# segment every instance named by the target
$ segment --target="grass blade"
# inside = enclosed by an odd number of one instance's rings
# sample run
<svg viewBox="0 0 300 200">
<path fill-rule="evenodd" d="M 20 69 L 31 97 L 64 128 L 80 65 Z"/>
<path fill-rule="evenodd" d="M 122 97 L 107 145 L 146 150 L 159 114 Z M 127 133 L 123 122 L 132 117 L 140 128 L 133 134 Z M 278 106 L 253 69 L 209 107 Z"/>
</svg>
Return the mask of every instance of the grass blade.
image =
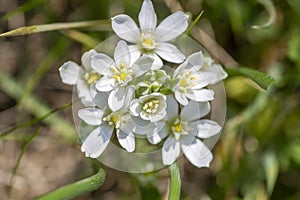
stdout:
<svg viewBox="0 0 300 200">
<path fill-rule="evenodd" d="M 13 184 L 14 178 L 16 174 L 18 169 L 21 162 L 21 160 L 25 152 L 29 145 L 39 133 L 41 129 L 42 128 L 38 128 L 34 134 L 32 134 L 32 135 L 26 142 L 22 148 L 21 152 L 17 159 L 17 161 L 14 168 L 13 169 L 12 175 L 10 181 L 9 187 L 9 191 L 8 195 L 10 198 L 13 190 Z"/>
<path fill-rule="evenodd" d="M 101 167 L 98 172 L 94 175 L 90 177 L 73 183 L 62 187 L 50 192 L 43 195 L 35 199 L 36 200 L 65 200 L 74 198 L 87 193 L 98 189 L 103 183 L 105 179 L 105 173 L 104 171 Z"/>
<path fill-rule="evenodd" d="M 180 199 L 181 183 L 180 173 L 177 161 L 170 166 L 169 167 L 170 182 L 169 191 L 169 200 L 178 200 Z"/>
<path fill-rule="evenodd" d="M 79 22 L 59 23 L 47 24 L 39 25 L 27 26 L 21 27 L 11 31 L 0 34 L 0 37 L 9 37 L 14 36 L 27 35 L 35 33 L 51 31 L 68 29 L 81 28 L 85 28 L 90 27 L 97 28 L 97 30 L 107 31 L 111 30 L 110 20 L 95 20 L 93 21 L 83 21 Z"/>
<path fill-rule="evenodd" d="M 191 30 L 194 28 L 202 16 L 204 12 L 203 10 L 202 10 L 197 17 L 192 23 L 189 27 L 187 31 L 186 32 L 187 35 L 190 35 Z"/>
<path fill-rule="evenodd" d="M 272 1 L 270 0 L 258 0 L 258 2 L 262 4 L 266 9 L 269 14 L 269 18 L 267 22 L 262 25 L 253 25 L 252 28 L 255 29 L 261 29 L 270 27 L 275 21 L 276 19 L 276 10 L 274 5 Z"/>
<path fill-rule="evenodd" d="M 74 126 L 72 125 L 67 121 L 63 118 L 57 115 L 53 114 L 52 115 L 51 117 L 44 118 L 43 121 L 47 124 L 52 128 L 53 128 L 66 140 L 74 143 L 76 140 L 77 136 L 74 129 Z M 0 89 L 11 97 L 17 101 L 19 101 L 21 97 L 23 90 L 23 88 L 20 83 L 19 83 L 4 72 L 0 69 Z M 38 118 L 41 118 L 51 112 L 52 108 L 51 110 L 48 105 L 47 105 L 35 96 L 32 94 L 25 99 L 21 102 L 20 102 L 22 107 L 34 115 Z"/>
</svg>

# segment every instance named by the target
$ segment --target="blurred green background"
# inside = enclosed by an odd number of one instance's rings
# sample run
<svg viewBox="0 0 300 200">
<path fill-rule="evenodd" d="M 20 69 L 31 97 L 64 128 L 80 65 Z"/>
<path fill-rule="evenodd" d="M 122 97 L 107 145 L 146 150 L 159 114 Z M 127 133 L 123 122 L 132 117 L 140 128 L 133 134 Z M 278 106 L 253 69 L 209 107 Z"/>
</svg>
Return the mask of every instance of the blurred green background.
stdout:
<svg viewBox="0 0 300 200">
<path fill-rule="evenodd" d="M 276 80 L 266 91 L 247 78 L 239 76 L 229 76 L 225 82 L 227 97 L 227 119 L 221 138 L 213 150 L 214 158 L 209 169 L 197 169 L 183 158 L 179 160 L 182 179 L 181 199 L 188 200 L 200 199 L 253 200 L 275 199 L 300 200 L 300 41 L 300 0 L 276 0 L 272 1 L 258 0 L 153 0 L 159 21 L 178 8 L 178 4 L 195 19 L 203 9 L 204 13 L 197 25 L 211 37 L 237 61 L 238 65 L 255 69 L 270 75 Z M 30 199 L 56 188 L 83 178 L 93 174 L 93 162 L 85 157 L 80 151 L 73 125 L 71 108 L 62 109 L 49 117 L 38 119 L 46 114 L 72 101 L 72 88 L 61 83 L 57 69 L 66 61 L 71 60 L 80 63 L 81 54 L 114 33 L 102 27 L 91 27 L 73 30 L 55 31 L 24 36 L 0 38 L 0 134 L 0 158 L 0 199 L 8 199 L 9 192 L 12 199 Z M 126 13 L 136 20 L 142 0 L 91 0 L 87 1 L 79 0 L 62 1 L 58 0 L 30 0 L 26 1 L 0 0 L 0 33 L 24 26 L 62 22 L 68 22 L 107 19 L 121 13 Z M 147 174 L 129 174 L 120 172 L 104 167 L 107 174 L 105 184 L 100 189 L 75 199 L 161 199 L 166 197 L 168 185 L 168 173 L 167 169 Z M 25 144 L 38 127 L 42 127 L 40 132 L 28 146 L 12 181 L 11 177 L 16 166 L 17 159 Z M 266 2 L 272 2 L 276 12 L 276 17 L 271 25 L 265 28 L 253 29 L 252 25 L 264 25 L 270 18 Z M 222 59 L 216 55 L 215 59 L 225 65 L 229 65 L 228 57 Z M 32 124 L 37 118 L 39 122 Z M 208 44 L 204 39 L 203 44 Z"/>
</svg>

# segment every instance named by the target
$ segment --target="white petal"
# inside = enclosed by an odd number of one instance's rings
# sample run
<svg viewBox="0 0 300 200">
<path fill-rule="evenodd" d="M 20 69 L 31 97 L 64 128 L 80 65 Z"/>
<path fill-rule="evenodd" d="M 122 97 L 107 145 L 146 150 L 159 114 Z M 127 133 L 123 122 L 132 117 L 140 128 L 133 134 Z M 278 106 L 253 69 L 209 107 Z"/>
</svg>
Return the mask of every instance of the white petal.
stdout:
<svg viewBox="0 0 300 200">
<path fill-rule="evenodd" d="M 106 92 L 110 91 L 114 88 L 116 80 L 115 82 L 115 79 L 111 78 L 107 78 L 105 75 L 104 77 L 100 78 L 96 83 L 95 85 L 97 90 L 102 92 Z"/>
<path fill-rule="evenodd" d="M 160 57 L 169 62 L 176 63 L 180 63 L 184 61 L 185 57 L 185 55 L 178 50 L 177 47 L 172 44 L 168 43 L 160 43 L 156 49 L 156 51 L 155 51 Z"/>
<path fill-rule="evenodd" d="M 79 99 L 80 98 L 84 98 L 86 96 L 90 96 L 90 90 L 89 85 L 85 82 L 86 81 L 82 79 L 78 79 L 76 85 L 76 87 Z"/>
<path fill-rule="evenodd" d="M 185 121 L 191 121 L 199 119 L 207 115 L 210 111 L 210 106 L 209 102 L 199 102 L 191 101 L 187 104 L 189 105 L 184 106 L 182 110 L 181 111 L 181 118 Z"/>
<path fill-rule="evenodd" d="M 141 11 L 140 11 L 138 19 L 139 19 L 139 22 L 141 29 L 154 29 L 156 27 L 157 23 L 157 17 L 152 4 L 151 0 L 144 0 L 143 5 L 142 3 Z"/>
<path fill-rule="evenodd" d="M 194 84 L 195 85 L 190 88 L 192 89 L 200 89 L 208 85 L 211 81 L 215 79 L 216 76 L 217 75 L 210 72 L 204 72 L 200 71 L 196 73 L 194 73 L 196 78 L 197 79 L 193 82 Z"/>
<path fill-rule="evenodd" d="M 140 35 L 140 32 L 136 24 L 133 20 L 132 18 L 127 15 L 123 14 L 119 15 L 118 15 L 112 18 L 112 28 L 117 35 L 121 38 L 125 40 L 133 43 L 137 43 L 139 39 Z"/>
<path fill-rule="evenodd" d="M 132 99 L 130 106 L 129 106 L 131 114 L 134 116 L 139 116 L 139 115 L 141 111 L 141 107 L 139 103 L 139 100 L 138 99 L 134 99 L 133 101 Z"/>
<path fill-rule="evenodd" d="M 125 100 L 125 96 L 126 92 L 125 87 L 115 87 L 111 92 L 108 99 L 108 104 L 111 110 L 114 112 L 122 108 L 124 104 Z"/>
<path fill-rule="evenodd" d="M 144 120 L 139 117 L 132 117 L 134 124 L 133 132 L 140 135 L 143 135 L 148 133 L 156 128 L 154 123 L 152 123 L 149 121 Z"/>
<path fill-rule="evenodd" d="M 108 56 L 104 54 L 100 53 L 96 54 L 97 55 L 92 56 L 91 61 L 91 66 L 94 70 L 100 74 L 105 75 L 110 75 L 112 74 L 110 68 L 112 67 L 110 66 L 115 66 L 115 64 L 113 60 Z"/>
<path fill-rule="evenodd" d="M 85 140 L 82 145 L 81 147 L 81 151 L 84 152 L 87 157 L 96 158 L 100 156 L 107 146 L 110 140 L 113 130 L 113 128 L 108 126 L 102 125 L 104 126 L 100 126 L 93 130 Z"/>
<path fill-rule="evenodd" d="M 217 122 L 210 120 L 199 120 L 197 128 L 198 128 L 198 132 L 197 137 L 202 138 L 208 138 L 219 133 L 220 132 L 222 128 Z"/>
<path fill-rule="evenodd" d="M 150 121 L 153 122 L 157 122 L 165 118 L 166 114 L 166 110 L 164 110 L 164 111 L 153 114 L 150 114 L 149 117 Z"/>
<path fill-rule="evenodd" d="M 129 50 L 131 59 L 130 67 L 141 55 L 141 52 L 139 47 L 136 45 L 130 45 L 128 46 Z"/>
<path fill-rule="evenodd" d="M 102 110 L 105 110 L 107 108 L 108 104 L 108 93 L 102 92 L 97 92 L 97 93 L 94 98 L 94 101 L 97 107 L 98 107 Z"/>
<path fill-rule="evenodd" d="M 80 69 L 81 69 L 80 66 L 75 63 L 71 61 L 67 61 L 69 62 L 64 63 L 59 69 L 60 76 L 63 83 L 70 85 L 75 85 L 77 81 Z"/>
<path fill-rule="evenodd" d="M 215 74 L 215 77 L 212 79 L 211 79 L 209 84 L 214 84 L 224 79 L 228 76 L 226 72 L 224 70 L 221 65 L 215 64 L 211 65 L 210 65 L 202 68 L 201 71 L 211 72 Z"/>
<path fill-rule="evenodd" d="M 137 60 L 136 61 L 132 66 L 132 69 L 134 73 L 135 77 L 138 77 L 142 75 L 148 71 L 151 70 L 152 65 L 154 60 L 151 57 L 143 55 L 142 57 L 141 57 Z"/>
<path fill-rule="evenodd" d="M 163 164 L 165 165 L 169 165 L 173 163 L 178 157 L 180 153 L 180 143 L 172 137 L 168 137 L 163 146 L 162 152 L 162 156 Z"/>
<path fill-rule="evenodd" d="M 135 90 L 135 86 L 131 85 L 127 87 L 126 90 L 125 101 L 124 105 L 124 109 L 128 110 L 129 105 L 130 106 L 132 99 L 133 101 Z"/>
<path fill-rule="evenodd" d="M 214 98 L 214 91 L 212 90 L 206 89 L 202 89 L 200 90 L 192 90 L 192 91 L 191 95 L 190 93 L 185 93 L 186 97 L 192 100 L 200 102 L 209 101 L 213 100 Z"/>
<path fill-rule="evenodd" d="M 87 138 L 86 138 L 81 146 L 81 151 L 84 152 L 85 152 L 85 156 L 93 158 L 96 158 L 100 156 L 107 146 L 110 140 L 113 130 L 113 128 L 108 126 L 103 125 L 98 127 L 91 132 Z"/>
<path fill-rule="evenodd" d="M 121 146 L 127 150 L 129 152 L 133 152 L 135 148 L 135 139 L 133 134 L 131 133 L 129 133 L 129 134 L 122 131 L 123 130 L 118 130 L 117 133 L 117 137 L 119 142 Z"/>
<path fill-rule="evenodd" d="M 152 70 L 157 70 L 161 68 L 162 68 L 163 64 L 162 60 L 161 59 L 158 55 L 154 54 L 147 54 L 145 55 L 149 56 L 154 59 L 151 69 Z"/>
<path fill-rule="evenodd" d="M 186 60 L 187 66 L 186 64 L 186 69 L 193 69 L 197 71 L 200 70 L 203 64 L 204 60 L 202 52 L 200 51 L 201 52 L 197 52 L 189 56 Z"/>
<path fill-rule="evenodd" d="M 117 45 L 114 52 L 114 59 L 118 68 L 119 68 L 121 64 L 125 64 L 123 65 L 128 66 L 130 65 L 130 55 L 128 46 L 126 42 L 124 41 L 119 41 L 117 44 Z"/>
<path fill-rule="evenodd" d="M 89 51 L 84 53 L 81 58 L 81 61 L 82 65 L 86 70 L 90 70 L 91 68 L 91 57 L 97 54 L 97 52 L 93 49 L 89 50 Z"/>
<path fill-rule="evenodd" d="M 188 160 L 195 166 L 200 168 L 201 167 L 209 167 L 209 165 L 213 157 L 212 154 L 205 144 L 198 139 L 195 139 L 191 144 L 187 145 L 183 144 L 181 145 L 184 153 Z"/>
<path fill-rule="evenodd" d="M 171 121 L 175 119 L 178 115 L 178 110 L 179 110 L 177 101 L 175 100 L 173 96 L 169 95 L 167 97 L 167 110 L 166 108 L 167 113 L 166 117 L 167 121 Z"/>
<path fill-rule="evenodd" d="M 187 105 L 189 101 L 188 100 L 185 96 L 186 95 L 184 95 L 180 92 L 176 91 L 175 93 L 175 97 L 178 102 L 182 105 Z"/>
<path fill-rule="evenodd" d="M 102 121 L 103 115 L 104 114 L 103 110 L 102 110 L 95 108 L 83 108 L 85 109 L 80 109 L 78 112 L 78 116 L 86 123 L 92 125 L 100 125 Z"/>
<path fill-rule="evenodd" d="M 164 42 L 169 41 L 175 38 L 181 34 L 187 29 L 188 25 L 188 16 L 183 13 L 184 12 L 179 11 L 172 14 L 163 20 L 158 26 L 155 32 L 156 40 L 159 42 Z"/>
<path fill-rule="evenodd" d="M 148 141 L 152 144 L 157 144 L 168 135 L 168 128 L 166 124 L 164 124 L 163 128 L 159 131 L 157 132 L 155 129 L 150 135 L 148 132 L 147 137 Z"/>
</svg>

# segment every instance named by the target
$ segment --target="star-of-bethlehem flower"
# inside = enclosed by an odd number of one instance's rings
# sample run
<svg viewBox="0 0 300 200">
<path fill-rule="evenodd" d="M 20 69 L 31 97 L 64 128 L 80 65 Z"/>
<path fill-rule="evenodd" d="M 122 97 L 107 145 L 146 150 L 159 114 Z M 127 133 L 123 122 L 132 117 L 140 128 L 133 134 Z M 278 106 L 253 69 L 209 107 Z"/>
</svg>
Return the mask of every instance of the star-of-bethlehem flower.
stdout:
<svg viewBox="0 0 300 200">
<path fill-rule="evenodd" d="M 70 61 L 69 61 L 63 64 L 59 69 L 60 76 L 63 83 L 70 85 L 75 85 L 77 90 L 78 95 L 81 100 L 82 103 L 87 106 L 91 106 L 94 105 L 93 100 L 92 101 L 94 94 L 95 96 L 95 83 L 101 76 L 100 74 L 94 71 L 91 67 L 91 57 L 97 53 L 93 49 L 89 51 L 84 53 L 81 59 L 82 67 L 80 67 L 77 63 Z"/>
<path fill-rule="evenodd" d="M 188 57 L 185 62 L 180 65 L 175 71 L 173 76 L 173 80 L 177 83 L 172 87 L 176 99 L 180 104 L 184 105 L 188 104 L 189 100 L 193 100 L 199 102 L 203 102 L 210 101 L 214 99 L 214 91 L 209 89 L 203 88 L 209 85 L 213 84 L 223 79 L 227 76 L 226 72 L 218 65 L 207 65 L 207 62 L 203 56 L 202 52 L 196 52 Z"/>
<path fill-rule="evenodd" d="M 103 92 L 110 92 L 108 99 L 108 105 L 110 106 L 111 110 L 116 111 L 123 107 L 125 100 L 124 96 L 125 96 L 126 87 L 129 85 L 132 80 L 142 75 L 151 69 L 153 63 L 153 59 L 147 56 L 141 56 L 132 64 L 130 51 L 127 44 L 123 41 L 119 41 L 115 49 L 114 54 L 114 60 L 105 54 L 99 53 L 93 56 L 91 60 L 91 65 L 94 70 L 103 76 L 96 83 L 96 90 Z"/>
<path fill-rule="evenodd" d="M 150 56 L 154 59 L 154 63 L 151 69 L 158 69 L 162 67 L 163 63 L 160 57 L 164 60 L 174 63 L 181 63 L 186 57 L 179 51 L 177 47 L 172 44 L 168 42 L 174 39 L 183 33 L 187 29 L 188 25 L 188 16 L 180 11 L 176 12 L 172 14 L 166 18 L 157 26 L 157 17 L 152 4 L 151 0 L 144 0 L 138 18 L 140 29 L 138 27 L 131 17 L 127 15 L 123 14 L 118 15 L 112 18 L 112 27 L 114 31 L 120 38 L 125 40 L 133 44 L 129 46 L 130 51 L 135 53 L 135 56 L 139 56 L 141 54 L 145 54 Z"/>
<path fill-rule="evenodd" d="M 134 87 L 129 85 L 126 89 L 125 98 L 124 96 L 125 102 L 123 107 L 116 111 L 113 111 L 108 103 L 108 93 L 98 92 L 97 93 L 94 100 L 96 107 L 84 108 L 78 111 L 78 115 L 84 122 L 88 124 L 96 127 L 87 137 L 84 141 L 81 147 L 82 152 L 85 152 L 86 156 L 93 158 L 99 157 L 108 145 L 114 130 L 116 131 L 117 137 L 120 144 L 125 149 L 129 152 L 134 151 L 135 147 L 135 141 L 134 136 L 132 130 L 134 130 L 134 124 L 129 113 L 128 108 L 129 104 L 133 97 L 134 91 Z"/>
<path fill-rule="evenodd" d="M 168 136 L 166 140 L 163 145 L 162 152 L 163 164 L 168 165 L 172 164 L 180 155 L 180 148 L 186 157 L 191 163 L 197 167 L 208 167 L 212 159 L 212 154 L 208 148 L 199 138 L 208 138 L 217 134 L 220 132 L 221 128 L 217 123 L 211 120 L 201 119 L 203 117 L 207 115 L 210 111 L 210 106 L 209 102 L 199 102 L 191 101 L 185 106 L 181 110 L 180 114 L 178 114 L 179 110 L 178 104 L 172 95 L 167 96 L 167 114 L 165 122 L 163 127 L 159 129 L 155 129 L 152 134 L 148 134 L 148 139 L 150 143 L 155 144 L 159 142 L 163 139 Z"/>
</svg>

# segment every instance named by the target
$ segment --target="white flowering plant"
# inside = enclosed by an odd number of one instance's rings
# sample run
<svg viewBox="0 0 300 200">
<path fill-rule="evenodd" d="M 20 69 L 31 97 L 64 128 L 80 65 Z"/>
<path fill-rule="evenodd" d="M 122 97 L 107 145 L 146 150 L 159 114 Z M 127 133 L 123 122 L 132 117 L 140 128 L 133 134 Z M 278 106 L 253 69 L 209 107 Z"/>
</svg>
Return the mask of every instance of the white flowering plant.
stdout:
<svg viewBox="0 0 300 200">
<path fill-rule="evenodd" d="M 65 63 L 59 69 L 61 78 L 64 83 L 76 86 L 77 93 L 84 107 L 79 110 L 77 114 L 86 126 L 90 126 L 92 130 L 83 139 L 81 149 L 88 157 L 97 158 L 103 154 L 115 133 L 118 143 L 127 152 L 134 153 L 136 149 L 136 138 L 144 138 L 149 144 L 162 146 L 161 155 L 163 165 L 170 165 L 180 156 L 180 150 L 195 167 L 208 167 L 213 157 L 209 147 L 202 141 L 220 133 L 222 127 L 215 121 L 205 118 L 211 112 L 211 102 L 215 97 L 215 92 L 207 87 L 225 79 L 227 75 L 220 65 L 216 64 L 208 55 L 201 50 L 188 54 L 181 51 L 179 47 L 175 45 L 173 41 L 184 34 L 188 26 L 188 16 L 181 11 L 173 13 L 157 25 L 157 19 L 152 2 L 148 0 L 144 0 L 138 18 L 140 29 L 132 18 L 127 15 L 121 14 L 112 18 L 112 28 L 119 38 L 114 48 L 113 57 L 101 51 L 91 50 L 82 55 L 82 67 L 71 61 Z"/>
</svg>

